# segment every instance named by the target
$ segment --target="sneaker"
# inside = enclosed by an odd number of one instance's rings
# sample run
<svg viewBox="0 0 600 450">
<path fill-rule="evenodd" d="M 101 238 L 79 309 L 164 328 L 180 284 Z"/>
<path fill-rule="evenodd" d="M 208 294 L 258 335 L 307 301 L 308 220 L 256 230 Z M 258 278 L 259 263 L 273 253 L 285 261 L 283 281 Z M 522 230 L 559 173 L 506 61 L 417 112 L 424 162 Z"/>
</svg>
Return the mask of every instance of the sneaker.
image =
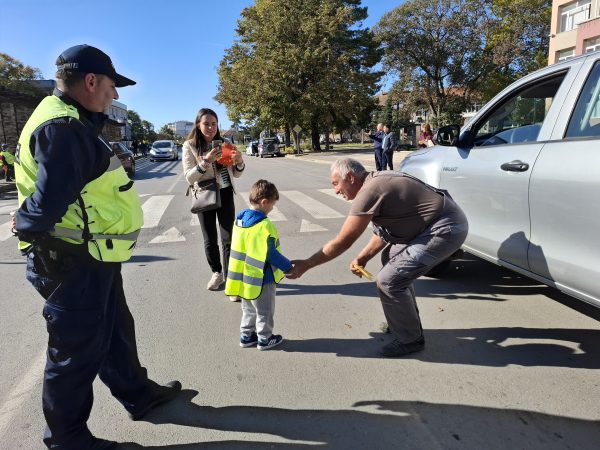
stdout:
<svg viewBox="0 0 600 450">
<path fill-rule="evenodd" d="M 274 347 L 282 343 L 284 338 L 280 335 L 272 335 L 269 339 L 265 341 L 261 340 L 258 340 L 257 348 L 260 350 L 266 350 Z"/>
<path fill-rule="evenodd" d="M 244 348 L 250 347 L 257 344 L 258 342 L 258 337 L 256 333 L 252 332 L 253 333 L 249 336 L 241 335 L 240 338 L 240 346 Z"/>
<path fill-rule="evenodd" d="M 241 301 L 240 297 L 236 296 L 229 296 L 229 300 L 232 302 L 239 302 Z"/>
<path fill-rule="evenodd" d="M 423 335 L 420 338 L 416 340 L 409 343 L 402 343 L 396 339 L 395 339 L 390 343 L 383 346 L 381 350 L 381 354 L 385 357 L 398 357 L 406 355 L 412 353 L 421 351 L 424 349 L 425 341 Z"/>
<path fill-rule="evenodd" d="M 213 290 L 211 291 L 217 290 L 224 283 L 224 279 L 222 274 L 219 272 L 214 272 L 210 280 L 207 284 L 207 290 Z"/>
</svg>

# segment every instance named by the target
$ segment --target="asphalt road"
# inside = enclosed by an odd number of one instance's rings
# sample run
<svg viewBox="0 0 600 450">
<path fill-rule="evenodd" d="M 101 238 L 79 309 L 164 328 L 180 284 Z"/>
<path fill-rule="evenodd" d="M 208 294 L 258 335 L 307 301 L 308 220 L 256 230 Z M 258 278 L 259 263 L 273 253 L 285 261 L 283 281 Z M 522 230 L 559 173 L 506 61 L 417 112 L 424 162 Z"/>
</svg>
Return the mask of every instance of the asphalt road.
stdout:
<svg viewBox="0 0 600 450">
<path fill-rule="evenodd" d="M 140 422 L 133 422 L 100 382 L 95 384 L 95 402 L 89 424 L 95 435 L 120 441 L 133 441 L 148 449 L 246 449 L 283 448 L 388 449 L 596 449 L 600 440 L 600 313 L 551 289 L 475 258 L 458 261 L 443 280 L 423 278 L 415 285 L 427 342 L 426 351 L 398 359 L 379 358 L 378 349 L 391 338 L 378 329 L 383 316 L 373 283 L 353 277 L 347 265 L 368 239 L 367 234 L 346 254 L 305 274 L 300 280 L 285 280 L 278 288 L 275 330 L 286 338 L 281 346 L 265 352 L 239 347 L 239 304 L 229 302 L 223 293 L 204 290 L 211 273 L 204 259 L 200 228 L 190 215 L 179 162 L 150 163 L 140 159 L 135 183 L 144 205 L 146 222 L 134 258 L 123 266 L 126 294 L 136 322 L 140 360 L 159 383 L 178 378 L 185 387 L 180 397 Z M 24 263 L 5 231 L 9 211 L 17 204 L 13 194 L 4 193 L 0 199 L 0 265 L 2 276 L 0 328 L 0 449 L 42 449 L 41 381 L 46 337 L 41 311 L 42 300 L 24 278 Z M 282 196 L 272 217 L 280 233 L 283 252 L 290 258 L 307 257 L 338 232 L 350 205 L 331 195 L 327 166 L 308 157 L 267 159 L 247 158 L 247 170 L 238 185 L 237 209 L 246 207 L 243 199 L 253 181 L 263 177 L 276 183 Z M 377 273 L 376 260 L 367 269 Z"/>
</svg>

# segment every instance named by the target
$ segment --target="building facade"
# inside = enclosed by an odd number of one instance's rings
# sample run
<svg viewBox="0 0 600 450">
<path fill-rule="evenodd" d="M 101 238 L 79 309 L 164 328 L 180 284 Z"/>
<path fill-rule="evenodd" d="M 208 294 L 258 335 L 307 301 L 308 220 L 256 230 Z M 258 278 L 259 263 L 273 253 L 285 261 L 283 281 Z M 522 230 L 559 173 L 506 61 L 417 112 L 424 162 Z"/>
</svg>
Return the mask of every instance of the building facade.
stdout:
<svg viewBox="0 0 600 450">
<path fill-rule="evenodd" d="M 175 135 L 181 137 L 187 137 L 192 130 L 194 126 L 194 122 L 180 120 L 172 123 L 167 124 L 167 127 L 172 130 Z"/>
<path fill-rule="evenodd" d="M 600 0 L 553 0 L 548 63 L 551 64 L 600 49 Z"/>
</svg>

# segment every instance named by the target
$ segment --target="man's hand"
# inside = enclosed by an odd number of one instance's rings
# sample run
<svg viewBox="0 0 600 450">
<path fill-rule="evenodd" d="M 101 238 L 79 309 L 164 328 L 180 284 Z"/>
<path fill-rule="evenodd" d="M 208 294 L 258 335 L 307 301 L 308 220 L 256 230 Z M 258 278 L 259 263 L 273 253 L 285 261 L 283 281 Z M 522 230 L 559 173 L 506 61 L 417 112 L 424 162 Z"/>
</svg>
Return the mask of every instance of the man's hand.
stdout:
<svg viewBox="0 0 600 450">
<path fill-rule="evenodd" d="M 310 267 L 306 260 L 292 260 L 293 268 L 285 274 L 286 278 L 295 279 L 301 277 Z"/>
</svg>

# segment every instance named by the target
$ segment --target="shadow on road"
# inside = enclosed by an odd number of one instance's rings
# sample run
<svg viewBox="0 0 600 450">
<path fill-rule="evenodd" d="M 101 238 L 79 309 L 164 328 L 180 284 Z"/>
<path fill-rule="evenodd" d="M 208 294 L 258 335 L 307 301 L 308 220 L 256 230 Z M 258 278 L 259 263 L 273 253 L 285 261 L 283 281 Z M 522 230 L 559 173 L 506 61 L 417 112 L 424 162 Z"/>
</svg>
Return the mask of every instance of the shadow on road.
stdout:
<svg viewBox="0 0 600 450">
<path fill-rule="evenodd" d="M 375 283 L 371 282 L 363 282 L 347 284 L 316 285 L 292 284 L 287 282 L 277 285 L 277 296 L 302 295 L 321 295 L 334 294 L 356 296 L 360 296 L 378 298 L 378 295 Z"/>
<path fill-rule="evenodd" d="M 499 328 L 449 329 L 424 329 L 427 344 L 425 351 L 407 356 L 403 359 L 415 359 L 431 363 L 472 365 L 494 367 L 504 367 L 509 365 L 559 367 L 594 369 L 600 369 L 600 330 L 584 329 Z M 333 339 L 325 338 L 298 340 L 286 339 L 279 351 L 306 353 L 333 353 L 341 357 L 368 358 L 381 358 L 378 353 L 383 342 L 393 339 L 381 333 L 370 333 L 371 339 Z"/>
<path fill-rule="evenodd" d="M 197 449 L 274 449 L 322 447 L 340 449 L 390 449 L 394 448 L 427 449 L 435 448 L 488 449 L 526 448 L 530 449 L 595 448 L 600 439 L 600 428 L 597 422 L 513 409 L 500 409 L 454 404 L 440 404 L 420 402 L 375 400 L 356 402 L 350 409 L 336 410 L 292 409 L 251 406 L 214 407 L 198 405 L 192 402 L 198 391 L 184 390 L 179 398 L 152 413 L 145 421 L 154 424 L 170 424 L 214 430 L 233 432 L 268 434 L 296 442 L 219 441 L 145 447 L 138 445 L 123 448 L 186 450 Z"/>
</svg>

